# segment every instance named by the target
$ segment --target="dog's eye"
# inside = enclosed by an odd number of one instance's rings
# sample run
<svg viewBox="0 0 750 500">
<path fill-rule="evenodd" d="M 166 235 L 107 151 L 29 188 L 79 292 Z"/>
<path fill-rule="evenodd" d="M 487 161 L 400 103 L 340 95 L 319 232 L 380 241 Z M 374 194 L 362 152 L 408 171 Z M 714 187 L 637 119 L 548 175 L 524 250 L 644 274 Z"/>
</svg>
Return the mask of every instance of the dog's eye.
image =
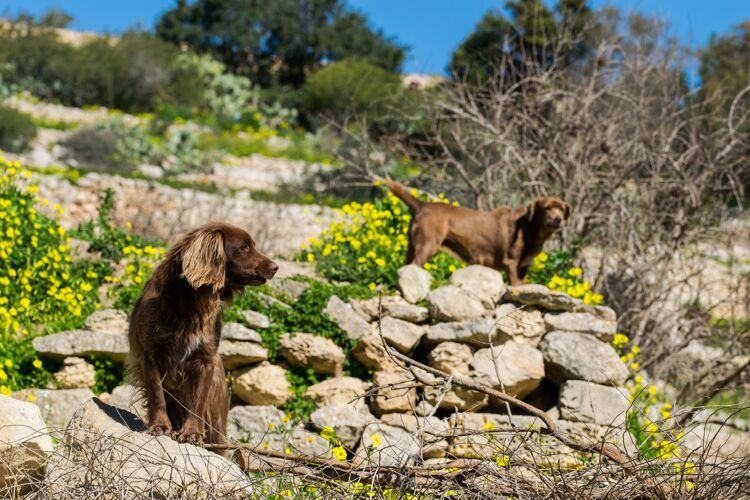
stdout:
<svg viewBox="0 0 750 500">
<path fill-rule="evenodd" d="M 250 244 L 246 243 L 240 247 L 241 252 L 242 251 L 245 252 L 249 252 L 251 248 Z"/>
</svg>

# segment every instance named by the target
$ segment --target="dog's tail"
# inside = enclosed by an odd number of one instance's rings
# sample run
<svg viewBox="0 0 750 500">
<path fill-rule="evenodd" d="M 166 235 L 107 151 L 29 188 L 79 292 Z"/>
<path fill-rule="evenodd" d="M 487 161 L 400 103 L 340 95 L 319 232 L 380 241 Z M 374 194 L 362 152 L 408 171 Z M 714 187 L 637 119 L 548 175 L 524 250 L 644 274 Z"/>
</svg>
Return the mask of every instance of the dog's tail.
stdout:
<svg viewBox="0 0 750 500">
<path fill-rule="evenodd" d="M 395 181 L 389 180 L 385 180 L 384 183 L 394 195 L 401 199 L 408 207 L 414 213 L 420 209 L 425 202 L 410 194 L 405 186 Z"/>
</svg>

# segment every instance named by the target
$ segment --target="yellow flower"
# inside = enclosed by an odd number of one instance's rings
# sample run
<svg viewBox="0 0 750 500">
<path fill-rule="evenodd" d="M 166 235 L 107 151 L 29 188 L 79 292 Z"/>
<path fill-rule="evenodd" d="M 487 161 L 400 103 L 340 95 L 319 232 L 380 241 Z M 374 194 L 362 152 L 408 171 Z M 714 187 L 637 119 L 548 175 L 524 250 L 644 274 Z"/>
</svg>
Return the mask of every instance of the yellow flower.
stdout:
<svg viewBox="0 0 750 500">
<path fill-rule="evenodd" d="M 3 385 L 1 386 L 0 387 L 0 394 L 2 394 L 6 396 L 11 396 L 12 394 L 12 392 L 8 386 Z"/>
<path fill-rule="evenodd" d="M 326 426 L 321 429 L 320 436 L 324 439 L 330 441 L 336 438 L 336 435 L 334 429 L 330 426 Z"/>
<path fill-rule="evenodd" d="M 309 262 L 313 262 L 315 261 L 315 257 L 314 254 L 310 253 L 308 253 L 307 256 L 307 261 Z"/>
<path fill-rule="evenodd" d="M 637 363 L 631 363 L 630 368 L 634 371 L 639 369 L 639 364 Z"/>
<path fill-rule="evenodd" d="M 495 462 L 498 467 L 507 467 L 509 463 L 509 457 L 505 455 L 500 455 L 495 458 Z"/>
<path fill-rule="evenodd" d="M 637 346 L 633 346 L 631 350 L 633 354 L 639 354 L 640 352 L 640 348 Z"/>
<path fill-rule="evenodd" d="M 577 267 L 573 267 L 568 270 L 568 274 L 573 277 L 579 277 L 583 274 L 583 270 L 582 269 Z"/>
<path fill-rule="evenodd" d="M 27 400 L 31 402 L 37 401 L 36 400 L 36 398 L 33 393 L 32 395 L 31 393 L 27 395 Z"/>
<path fill-rule="evenodd" d="M 656 395 L 657 393 L 657 387 L 653 385 L 650 385 L 648 389 L 648 392 L 652 395 Z"/>
<path fill-rule="evenodd" d="M 373 435 L 372 438 L 372 445 L 376 447 L 380 446 L 381 442 L 381 438 L 377 435 Z"/>
<path fill-rule="evenodd" d="M 613 346 L 618 349 L 623 347 L 623 346 L 629 342 L 629 338 L 625 335 L 620 333 L 616 333 L 614 339 L 612 343 Z"/>
<path fill-rule="evenodd" d="M 1 368 L 0 369 L 0 381 L 5 381 L 9 378 L 8 377 L 5 371 Z"/>
<path fill-rule="evenodd" d="M 494 423 L 490 421 L 484 423 L 483 428 L 486 431 L 490 431 L 495 429 L 496 427 Z"/>
<path fill-rule="evenodd" d="M 347 454 L 346 450 L 342 447 L 341 446 L 337 446 L 332 449 L 332 453 L 335 459 L 339 461 L 343 461 L 347 459 Z"/>
<path fill-rule="evenodd" d="M 13 363 L 12 360 L 8 359 L 7 358 L 4 362 L 4 364 L 7 368 L 11 368 L 13 367 Z"/>
<path fill-rule="evenodd" d="M 376 284 L 373 282 L 371 282 L 368 286 L 368 288 L 372 291 L 374 291 L 376 288 Z"/>
</svg>

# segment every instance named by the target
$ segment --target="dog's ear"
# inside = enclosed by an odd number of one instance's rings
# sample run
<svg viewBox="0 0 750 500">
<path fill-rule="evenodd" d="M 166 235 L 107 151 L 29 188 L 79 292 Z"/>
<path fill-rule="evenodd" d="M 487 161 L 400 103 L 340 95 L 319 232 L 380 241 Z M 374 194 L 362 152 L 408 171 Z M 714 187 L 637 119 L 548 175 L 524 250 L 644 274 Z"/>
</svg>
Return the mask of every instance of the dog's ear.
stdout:
<svg viewBox="0 0 750 500">
<path fill-rule="evenodd" d="M 564 203 L 564 217 L 567 222 L 570 218 L 572 209 L 571 208 L 570 204 L 566 203 Z"/>
<path fill-rule="evenodd" d="M 186 278 L 193 288 L 197 289 L 202 286 L 210 285 L 216 291 L 224 287 L 226 263 L 226 257 L 224 249 L 224 240 L 222 231 L 202 229 L 192 235 L 182 256 L 182 276 Z"/>
</svg>

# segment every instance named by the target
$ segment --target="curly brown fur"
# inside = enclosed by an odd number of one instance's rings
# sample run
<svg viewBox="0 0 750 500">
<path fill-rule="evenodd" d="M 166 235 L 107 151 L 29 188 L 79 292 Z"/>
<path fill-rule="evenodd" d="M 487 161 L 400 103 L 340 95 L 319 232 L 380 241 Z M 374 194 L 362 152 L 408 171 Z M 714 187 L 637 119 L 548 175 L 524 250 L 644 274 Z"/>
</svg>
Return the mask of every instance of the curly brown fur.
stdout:
<svg viewBox="0 0 750 500">
<path fill-rule="evenodd" d="M 535 199 L 529 206 L 517 208 L 502 207 L 486 212 L 439 203 L 426 202 L 413 197 L 402 184 L 392 181 L 385 181 L 388 188 L 408 206 L 413 215 L 409 230 L 409 244 L 407 252 L 407 263 L 422 266 L 444 245 L 468 263 L 482 265 L 506 272 L 512 286 L 523 284 L 530 263 L 542 250 L 544 242 L 570 219 L 571 206 L 557 197 L 543 197 Z"/>
<path fill-rule="evenodd" d="M 146 400 L 149 433 L 153 435 L 170 435 L 181 442 L 223 444 L 229 403 L 224 371 L 218 352 L 221 332 L 221 314 L 223 303 L 246 286 L 263 284 L 274 276 L 279 266 L 255 249 L 255 244 L 249 234 L 239 228 L 225 224 L 213 223 L 194 230 L 173 246 L 145 285 L 132 313 L 129 332 L 130 350 L 127 366 L 131 383 L 140 388 Z"/>
</svg>

